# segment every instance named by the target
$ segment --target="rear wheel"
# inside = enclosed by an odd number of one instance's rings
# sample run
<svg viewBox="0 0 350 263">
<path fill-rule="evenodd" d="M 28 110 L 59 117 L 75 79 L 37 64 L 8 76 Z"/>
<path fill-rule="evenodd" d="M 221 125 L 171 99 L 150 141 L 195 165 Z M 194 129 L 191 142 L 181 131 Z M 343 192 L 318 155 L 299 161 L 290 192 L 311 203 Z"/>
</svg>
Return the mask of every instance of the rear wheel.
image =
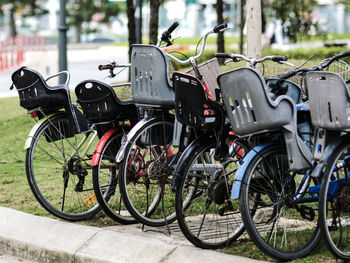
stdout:
<svg viewBox="0 0 350 263">
<path fill-rule="evenodd" d="M 47 211 L 56 216 L 63 219 L 72 221 L 83 220 L 91 217 L 97 214 L 101 209 L 95 197 L 92 182 L 91 156 L 98 140 L 96 133 L 91 132 L 83 134 L 72 134 L 68 118 L 64 115 L 55 115 L 42 123 L 35 133 L 26 154 L 26 171 L 27 177 L 31 190 L 38 201 Z M 95 138 L 88 149 L 88 142 L 94 135 Z"/>
<path fill-rule="evenodd" d="M 312 200 L 307 201 L 307 197 L 314 198 L 309 195 L 309 186 L 313 184 L 310 178 L 310 171 L 291 172 L 289 169 L 287 153 L 280 145 L 274 145 L 266 148 L 257 154 L 250 162 L 243 178 L 240 193 L 240 204 L 243 221 L 252 240 L 263 252 L 272 257 L 282 260 L 289 260 L 306 256 L 315 248 L 320 238 L 320 231 L 317 223 L 318 217 L 318 200 L 317 196 Z M 302 204 L 301 200 L 306 200 Z"/>
<path fill-rule="evenodd" d="M 96 196 L 99 203 L 106 214 L 114 220 L 120 223 L 125 224 L 129 224 L 136 223 L 136 221 L 130 214 L 127 209 L 124 205 L 119 189 L 118 180 L 118 168 L 115 159 L 116 155 L 119 150 L 121 145 L 121 141 L 123 134 L 122 132 L 115 132 L 107 141 L 104 146 L 99 156 L 97 165 L 93 166 L 93 183 Z"/>
</svg>

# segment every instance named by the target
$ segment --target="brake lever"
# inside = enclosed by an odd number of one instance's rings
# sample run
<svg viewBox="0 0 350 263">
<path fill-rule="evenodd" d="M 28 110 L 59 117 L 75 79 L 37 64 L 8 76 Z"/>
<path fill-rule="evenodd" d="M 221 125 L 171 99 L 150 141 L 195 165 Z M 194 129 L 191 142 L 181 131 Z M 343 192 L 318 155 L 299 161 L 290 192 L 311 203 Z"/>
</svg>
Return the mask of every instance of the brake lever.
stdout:
<svg viewBox="0 0 350 263">
<path fill-rule="evenodd" d="M 294 68 L 297 67 L 295 65 L 289 62 L 285 61 L 279 61 L 276 63 L 283 64 L 284 64 Z"/>
</svg>

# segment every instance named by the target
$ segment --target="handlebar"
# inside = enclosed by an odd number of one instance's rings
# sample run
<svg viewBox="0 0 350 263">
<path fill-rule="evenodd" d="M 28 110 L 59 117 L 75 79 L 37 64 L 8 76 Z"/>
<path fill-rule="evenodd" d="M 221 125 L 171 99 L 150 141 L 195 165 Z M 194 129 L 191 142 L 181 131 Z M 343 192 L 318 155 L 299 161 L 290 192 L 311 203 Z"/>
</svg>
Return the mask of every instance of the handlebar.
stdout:
<svg viewBox="0 0 350 263">
<path fill-rule="evenodd" d="M 325 62 L 321 62 L 320 64 L 309 69 L 305 68 L 301 68 L 292 70 L 288 72 L 278 75 L 277 77 L 281 79 L 287 79 L 296 75 L 299 73 L 305 73 L 310 71 L 314 71 L 321 70 L 327 67 L 332 64 L 335 60 L 338 60 L 342 58 L 350 56 L 350 51 L 347 51 L 339 54 L 337 54 L 330 58 Z"/>
<path fill-rule="evenodd" d="M 230 59 L 234 62 L 245 61 L 249 63 L 251 65 L 250 66 L 254 67 L 256 64 L 261 63 L 267 60 L 269 60 L 280 63 L 288 60 L 288 57 L 286 56 L 273 55 L 271 56 L 266 56 L 262 58 L 249 58 L 241 54 L 236 54 L 220 53 L 216 53 L 216 55 L 215 55 L 217 58 Z"/>
<path fill-rule="evenodd" d="M 223 29 L 227 28 L 227 23 L 223 23 L 223 24 L 218 25 L 213 28 L 213 32 L 216 33 L 217 33 Z"/>
<path fill-rule="evenodd" d="M 163 32 L 161 38 L 158 43 L 157 46 L 160 46 L 161 44 L 161 42 L 166 42 L 168 47 L 169 46 L 172 44 L 170 40 L 171 36 L 171 34 L 179 25 L 179 24 L 176 20 L 167 30 Z"/>
<path fill-rule="evenodd" d="M 205 47 L 207 37 L 212 34 L 216 33 L 222 30 L 227 28 L 227 23 L 223 23 L 214 27 L 213 30 L 210 31 L 206 33 L 203 37 L 203 43 L 201 47 L 200 51 L 197 55 L 187 58 L 189 59 L 183 60 L 179 59 L 172 55 L 168 53 L 166 53 L 167 56 L 173 60 L 181 64 L 187 64 L 191 62 L 192 61 L 196 60 L 203 54 Z"/>
</svg>

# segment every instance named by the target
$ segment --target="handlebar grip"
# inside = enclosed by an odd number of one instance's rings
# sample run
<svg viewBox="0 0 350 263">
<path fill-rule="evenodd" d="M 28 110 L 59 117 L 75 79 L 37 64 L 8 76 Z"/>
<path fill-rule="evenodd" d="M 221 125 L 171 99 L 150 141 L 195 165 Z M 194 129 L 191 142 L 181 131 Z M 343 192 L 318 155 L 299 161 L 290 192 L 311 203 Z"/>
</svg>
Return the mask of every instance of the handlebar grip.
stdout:
<svg viewBox="0 0 350 263">
<path fill-rule="evenodd" d="M 100 71 L 108 69 L 112 69 L 116 66 L 112 64 L 106 64 L 104 65 L 99 65 L 98 68 Z"/>
<path fill-rule="evenodd" d="M 217 33 L 221 30 L 225 28 L 227 28 L 227 24 L 225 21 L 225 23 L 215 26 L 213 30 L 214 33 Z"/>
<path fill-rule="evenodd" d="M 171 43 L 169 39 L 169 36 L 170 38 L 172 32 L 178 27 L 179 24 L 176 20 L 167 30 L 162 33 L 161 40 L 165 42 L 169 45 L 171 45 Z"/>
<path fill-rule="evenodd" d="M 229 59 L 231 58 L 231 55 L 227 53 L 216 53 L 215 56 L 216 58 L 220 58 Z"/>
<path fill-rule="evenodd" d="M 169 34 L 170 35 L 179 25 L 179 24 L 176 20 L 168 29 L 167 31 Z"/>
<path fill-rule="evenodd" d="M 337 60 L 338 59 L 343 58 L 349 56 L 350 56 L 350 51 L 346 51 L 344 52 L 339 54 L 335 56 Z"/>
<path fill-rule="evenodd" d="M 273 56 L 272 59 L 272 61 L 277 62 L 283 61 L 287 61 L 288 59 L 288 57 L 286 56 Z"/>
</svg>

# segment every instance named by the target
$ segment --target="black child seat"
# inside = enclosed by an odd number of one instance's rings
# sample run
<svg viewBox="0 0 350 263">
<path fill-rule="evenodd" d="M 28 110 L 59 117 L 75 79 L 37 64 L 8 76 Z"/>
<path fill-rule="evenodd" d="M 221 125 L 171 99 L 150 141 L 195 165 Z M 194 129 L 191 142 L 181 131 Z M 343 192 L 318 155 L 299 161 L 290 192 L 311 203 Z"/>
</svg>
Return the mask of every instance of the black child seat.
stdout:
<svg viewBox="0 0 350 263">
<path fill-rule="evenodd" d="M 77 95 L 77 101 L 81 106 L 83 110 L 84 115 L 86 119 L 95 124 L 110 123 L 108 122 L 131 120 L 129 121 L 133 124 L 137 122 L 137 110 L 135 105 L 132 100 L 120 101 L 116 95 L 112 87 L 105 83 L 95 80 L 87 80 L 79 83 L 75 89 L 76 97 Z"/>
<path fill-rule="evenodd" d="M 179 122 L 196 128 L 205 129 L 219 129 L 222 127 L 223 115 L 223 110 L 221 106 L 218 102 L 209 99 L 201 82 L 195 77 L 183 73 L 175 72 L 173 75 L 173 84 L 175 91 L 175 107 L 176 117 Z"/>
<path fill-rule="evenodd" d="M 88 130 L 88 124 L 80 111 L 72 104 L 68 85 L 69 77 L 69 73 L 66 71 L 60 72 L 47 78 L 45 82 L 41 74 L 34 70 L 25 67 L 21 67 L 13 73 L 11 77 L 13 82 L 11 90 L 14 86 L 17 90 L 19 95 L 20 105 L 28 111 L 33 111 L 37 109 L 42 113 L 47 114 L 55 112 L 60 109 L 65 109 L 65 112 L 69 115 L 70 126 L 74 127 L 73 129 L 74 133 L 80 133 Z M 61 74 L 67 74 L 67 80 L 65 84 L 54 86 L 49 86 L 46 81 Z"/>
</svg>

